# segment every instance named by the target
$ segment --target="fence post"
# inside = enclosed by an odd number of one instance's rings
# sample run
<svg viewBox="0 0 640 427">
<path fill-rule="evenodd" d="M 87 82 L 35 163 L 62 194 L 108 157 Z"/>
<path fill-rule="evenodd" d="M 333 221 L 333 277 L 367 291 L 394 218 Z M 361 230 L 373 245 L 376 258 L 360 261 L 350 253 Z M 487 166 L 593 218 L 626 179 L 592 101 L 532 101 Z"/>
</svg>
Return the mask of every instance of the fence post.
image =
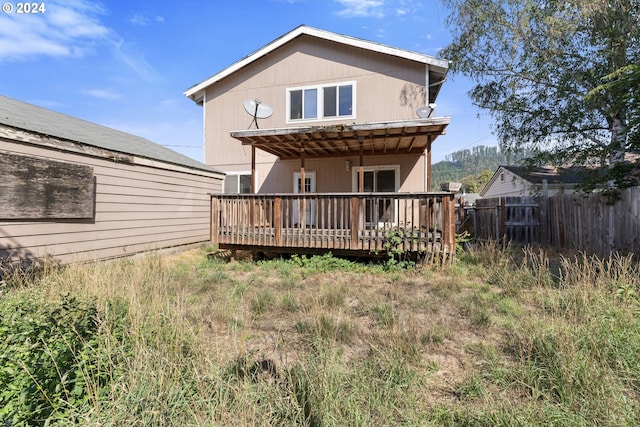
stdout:
<svg viewBox="0 0 640 427">
<path fill-rule="evenodd" d="M 506 215 L 505 208 L 506 210 L 505 203 L 505 198 L 500 198 L 500 241 L 501 239 L 504 245 L 506 241 L 506 220 L 505 213 Z"/>
<path fill-rule="evenodd" d="M 477 211 L 476 207 L 474 207 L 472 208 L 473 218 L 473 224 L 474 230 L 473 237 L 477 239 L 478 237 L 478 226 Z"/>
<path fill-rule="evenodd" d="M 501 213 L 502 197 L 498 197 L 498 203 L 496 206 L 495 228 L 495 232 L 496 234 L 495 236 L 497 242 L 501 239 Z"/>
<path fill-rule="evenodd" d="M 456 221 L 455 198 L 454 194 L 450 194 L 452 195 L 442 197 L 443 209 L 443 236 L 445 256 L 452 257 L 455 255 L 455 243 Z"/>
</svg>

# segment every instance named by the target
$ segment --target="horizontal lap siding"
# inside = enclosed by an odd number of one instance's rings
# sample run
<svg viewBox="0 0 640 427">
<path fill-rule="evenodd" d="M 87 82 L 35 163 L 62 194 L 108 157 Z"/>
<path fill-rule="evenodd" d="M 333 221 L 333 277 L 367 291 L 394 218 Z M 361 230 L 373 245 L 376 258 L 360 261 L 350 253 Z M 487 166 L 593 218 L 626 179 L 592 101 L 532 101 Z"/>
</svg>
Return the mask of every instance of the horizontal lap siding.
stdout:
<svg viewBox="0 0 640 427">
<path fill-rule="evenodd" d="M 23 257 L 41 257 L 49 254 L 63 263 L 115 257 L 148 250 L 210 241 L 210 193 L 221 193 L 222 179 L 199 175 L 160 169 L 147 166 L 116 163 L 109 160 L 51 150 L 28 144 L 18 144 L 0 139 L 0 153 L 7 152 L 47 158 L 91 166 L 96 180 L 96 210 L 95 221 L 82 221 L 0 222 L 0 255 L 12 254 Z"/>
</svg>

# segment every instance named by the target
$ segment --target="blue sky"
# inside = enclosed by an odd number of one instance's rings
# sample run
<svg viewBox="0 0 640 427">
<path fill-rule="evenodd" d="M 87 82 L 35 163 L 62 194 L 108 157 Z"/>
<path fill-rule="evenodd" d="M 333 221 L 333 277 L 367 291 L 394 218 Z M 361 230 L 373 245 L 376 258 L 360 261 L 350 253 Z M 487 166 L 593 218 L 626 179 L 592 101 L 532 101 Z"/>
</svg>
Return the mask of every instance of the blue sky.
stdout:
<svg viewBox="0 0 640 427">
<path fill-rule="evenodd" d="M 17 2 L 4 2 L 13 6 L 13 12 L 0 12 L 0 94 L 141 136 L 202 161 L 202 109 L 183 95 L 184 91 L 293 29 L 301 24 L 435 56 L 452 39 L 445 25 L 446 10 L 439 0 L 242 0 L 126 1 L 44 0 L 44 14 L 16 14 Z M 497 145 L 491 133 L 489 115 L 472 105 L 466 94 L 472 83 L 461 76 L 449 76 L 437 99 L 437 116 L 452 116 L 447 134 L 436 141 L 433 148 L 433 161 L 437 162 L 453 151 L 478 145 Z"/>
</svg>

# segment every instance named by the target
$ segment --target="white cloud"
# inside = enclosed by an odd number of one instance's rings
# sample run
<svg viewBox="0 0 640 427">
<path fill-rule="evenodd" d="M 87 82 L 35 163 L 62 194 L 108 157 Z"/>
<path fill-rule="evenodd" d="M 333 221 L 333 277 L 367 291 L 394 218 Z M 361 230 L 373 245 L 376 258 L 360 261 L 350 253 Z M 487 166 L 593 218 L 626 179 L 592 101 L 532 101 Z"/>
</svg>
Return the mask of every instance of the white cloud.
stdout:
<svg viewBox="0 0 640 427">
<path fill-rule="evenodd" d="M 99 22 L 98 15 L 103 12 L 92 3 L 76 0 L 62 2 L 51 1 L 47 3 L 46 13 L 38 14 L 0 14 L 0 61 L 7 60 L 22 60 L 41 55 L 57 57 L 72 56 L 80 56 L 90 49 L 91 42 L 107 37 L 109 33 L 108 29 Z"/>
<path fill-rule="evenodd" d="M 146 61 L 143 52 L 136 51 L 119 36 L 117 32 L 102 23 L 101 17 L 107 13 L 97 2 L 89 0 L 49 0 L 46 5 L 46 12 L 41 14 L 0 14 L 0 61 L 27 61 L 41 56 L 52 57 L 82 57 L 95 50 L 101 45 L 111 49 L 115 58 L 123 63 L 141 78 L 148 81 L 157 81 L 160 75 L 151 64 Z M 141 15 L 134 15 L 131 19 L 140 24 L 151 22 Z M 164 18 L 159 16 L 153 19 L 157 22 L 163 22 Z"/>
<path fill-rule="evenodd" d="M 84 91 L 85 94 L 98 98 L 108 100 L 116 100 L 124 98 L 121 94 L 116 92 L 111 89 L 92 89 Z"/>
<path fill-rule="evenodd" d="M 125 64 L 138 75 L 138 76 L 146 81 L 155 82 L 161 80 L 161 76 L 155 68 L 146 60 L 143 52 L 139 52 L 135 50 L 135 46 L 125 42 L 124 38 L 117 40 L 112 40 L 111 43 L 113 53 L 116 58 Z"/>
<path fill-rule="evenodd" d="M 150 20 L 146 17 L 140 14 L 136 13 L 129 20 L 130 23 L 137 25 L 143 26 L 147 26 L 150 22 Z"/>
<path fill-rule="evenodd" d="M 162 16 L 156 16 L 152 19 L 146 16 L 139 13 L 135 13 L 129 18 L 129 22 L 135 25 L 146 26 L 152 23 L 152 21 L 156 23 L 164 23 L 166 19 Z"/>
<path fill-rule="evenodd" d="M 346 18 L 357 17 L 367 17 L 382 18 L 385 16 L 384 7 L 385 3 L 384 0 L 335 0 L 342 5 L 343 9 L 337 12 L 338 15 Z"/>
<path fill-rule="evenodd" d="M 361 17 L 370 18 L 383 18 L 387 16 L 394 15 L 401 17 L 409 17 L 417 15 L 423 7 L 422 0 L 334 0 L 342 6 L 342 9 L 337 12 L 339 16 L 347 18 Z"/>
</svg>

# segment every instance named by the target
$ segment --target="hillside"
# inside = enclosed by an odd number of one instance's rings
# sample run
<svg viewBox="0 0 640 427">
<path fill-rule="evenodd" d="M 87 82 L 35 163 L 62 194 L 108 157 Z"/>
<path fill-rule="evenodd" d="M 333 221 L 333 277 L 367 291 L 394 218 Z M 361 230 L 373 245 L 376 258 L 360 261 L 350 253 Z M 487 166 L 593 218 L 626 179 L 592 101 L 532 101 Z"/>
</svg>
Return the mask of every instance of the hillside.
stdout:
<svg viewBox="0 0 640 427">
<path fill-rule="evenodd" d="M 434 185 L 432 189 L 437 190 L 441 182 L 462 182 L 465 192 L 470 193 L 479 192 L 488 181 L 499 165 L 510 164 L 515 164 L 527 156 L 524 154 L 514 155 L 500 151 L 499 147 L 493 147 L 481 145 L 467 149 L 460 150 L 446 156 L 444 161 L 433 163 L 432 177 Z"/>
</svg>

